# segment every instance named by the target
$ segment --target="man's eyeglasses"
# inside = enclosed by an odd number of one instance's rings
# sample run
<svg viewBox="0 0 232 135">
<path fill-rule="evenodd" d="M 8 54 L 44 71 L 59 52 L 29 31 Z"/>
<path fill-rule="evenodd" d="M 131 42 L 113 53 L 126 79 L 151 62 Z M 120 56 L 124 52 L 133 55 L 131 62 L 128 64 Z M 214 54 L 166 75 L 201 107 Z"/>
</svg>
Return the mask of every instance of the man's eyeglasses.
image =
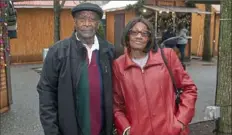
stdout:
<svg viewBox="0 0 232 135">
<path fill-rule="evenodd" d="M 151 32 L 147 31 L 138 31 L 130 30 L 129 33 L 131 36 L 136 36 L 140 33 L 142 37 L 149 37 L 151 34 Z"/>
</svg>

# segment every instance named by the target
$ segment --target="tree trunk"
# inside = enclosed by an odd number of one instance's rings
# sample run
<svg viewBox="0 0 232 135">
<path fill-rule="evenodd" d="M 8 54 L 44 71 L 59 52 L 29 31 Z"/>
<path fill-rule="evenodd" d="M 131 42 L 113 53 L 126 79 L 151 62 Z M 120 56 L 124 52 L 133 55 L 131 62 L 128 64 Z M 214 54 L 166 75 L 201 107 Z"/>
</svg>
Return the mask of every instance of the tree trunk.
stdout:
<svg viewBox="0 0 232 135">
<path fill-rule="evenodd" d="M 204 29 L 204 42 L 203 53 L 202 60 L 205 61 L 211 61 L 211 53 L 210 40 L 211 42 L 210 37 L 210 26 L 211 18 L 211 14 L 205 14 Z M 206 7 L 206 11 L 211 12 L 211 6 L 210 4 L 206 4 L 205 7 Z"/>
<path fill-rule="evenodd" d="M 60 14 L 61 8 L 60 7 L 59 0 L 54 0 L 54 43 L 60 40 Z"/>
<path fill-rule="evenodd" d="M 218 62 L 218 75 L 217 82 L 216 101 L 216 105 L 221 107 L 220 112 L 221 112 L 221 116 L 219 120 L 218 121 L 217 131 L 217 135 L 232 135 L 232 65 L 232 51 L 231 53 L 232 47 L 232 37 L 231 33 L 232 29 L 231 23 L 232 5 L 232 1 L 230 0 L 222 0 L 221 3 L 221 9 L 220 36 L 220 41 Z"/>
</svg>

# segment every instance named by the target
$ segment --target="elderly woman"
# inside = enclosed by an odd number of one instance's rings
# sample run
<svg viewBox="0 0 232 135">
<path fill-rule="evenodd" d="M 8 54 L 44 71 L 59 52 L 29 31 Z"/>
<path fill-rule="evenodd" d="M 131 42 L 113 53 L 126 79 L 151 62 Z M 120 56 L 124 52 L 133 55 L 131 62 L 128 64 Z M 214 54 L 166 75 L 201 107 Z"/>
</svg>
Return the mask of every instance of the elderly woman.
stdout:
<svg viewBox="0 0 232 135">
<path fill-rule="evenodd" d="M 135 18 L 127 24 L 123 34 L 122 43 L 126 48 L 125 54 L 114 61 L 113 68 L 114 74 L 113 78 L 114 86 L 114 112 L 115 126 L 119 135 L 187 135 L 189 131 L 188 126 L 194 116 L 195 104 L 197 97 L 197 88 L 189 76 L 184 70 L 175 52 L 171 49 L 163 49 L 165 55 L 176 82 L 177 87 L 182 89 L 183 91 L 180 97 L 180 102 L 177 107 L 175 100 L 175 93 L 171 77 L 161 55 L 161 51 L 158 47 L 154 47 L 152 27 L 150 23 L 144 19 L 140 18 Z"/>
</svg>

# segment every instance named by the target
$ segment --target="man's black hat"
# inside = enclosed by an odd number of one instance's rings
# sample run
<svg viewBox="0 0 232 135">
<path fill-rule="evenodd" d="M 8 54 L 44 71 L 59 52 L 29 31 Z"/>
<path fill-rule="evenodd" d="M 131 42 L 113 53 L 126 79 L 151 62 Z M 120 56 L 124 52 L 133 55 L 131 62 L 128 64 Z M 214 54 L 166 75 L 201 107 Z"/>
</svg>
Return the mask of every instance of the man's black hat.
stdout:
<svg viewBox="0 0 232 135">
<path fill-rule="evenodd" d="M 73 18 L 76 12 L 85 11 L 92 11 L 96 12 L 99 16 L 101 19 L 103 15 L 103 11 L 101 7 L 95 4 L 89 3 L 82 3 L 73 8 L 71 12 L 72 12 L 72 14 Z"/>
</svg>

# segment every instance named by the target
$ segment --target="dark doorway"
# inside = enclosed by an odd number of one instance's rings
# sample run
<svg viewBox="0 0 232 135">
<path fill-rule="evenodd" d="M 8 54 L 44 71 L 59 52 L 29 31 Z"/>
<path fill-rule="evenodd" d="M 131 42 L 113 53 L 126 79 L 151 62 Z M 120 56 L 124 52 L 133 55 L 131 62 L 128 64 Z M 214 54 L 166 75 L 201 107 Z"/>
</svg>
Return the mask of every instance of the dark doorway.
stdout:
<svg viewBox="0 0 232 135">
<path fill-rule="evenodd" d="M 124 50 L 123 46 L 121 44 L 121 38 L 123 31 L 123 30 L 125 26 L 125 14 L 123 13 L 119 13 L 121 14 L 115 14 L 114 19 L 114 32 L 115 30 L 114 37 L 114 42 L 116 53 L 116 57 L 118 57 L 123 54 Z"/>
</svg>

